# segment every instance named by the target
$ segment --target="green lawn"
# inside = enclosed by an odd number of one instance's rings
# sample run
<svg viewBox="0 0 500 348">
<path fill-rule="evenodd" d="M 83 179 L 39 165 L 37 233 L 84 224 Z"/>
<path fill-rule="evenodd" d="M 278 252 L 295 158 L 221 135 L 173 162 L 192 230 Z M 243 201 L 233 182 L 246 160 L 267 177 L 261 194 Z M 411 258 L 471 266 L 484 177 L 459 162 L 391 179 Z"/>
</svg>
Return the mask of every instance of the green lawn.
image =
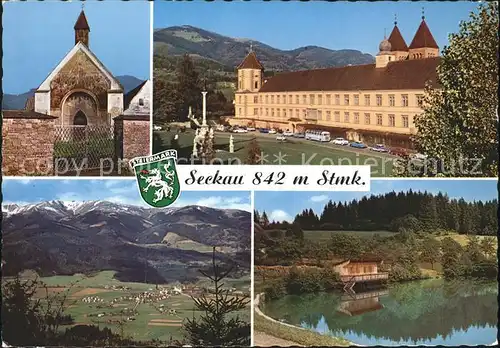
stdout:
<svg viewBox="0 0 500 348">
<path fill-rule="evenodd" d="M 325 143 L 319 143 L 295 138 L 291 138 L 285 142 L 278 142 L 275 135 L 253 132 L 245 134 L 232 134 L 234 139 L 234 153 L 228 153 L 230 133 L 215 132 L 215 138 L 218 163 L 244 163 L 248 153 L 248 146 L 252 138 L 256 137 L 264 158 L 263 164 L 283 164 L 342 165 L 371 165 L 372 171 L 371 175 L 375 177 L 383 177 L 392 176 L 395 157 L 390 155 L 371 152 L 365 149 L 356 149 Z M 194 133 L 191 129 L 179 134 L 178 158 L 190 159 L 193 145 Z M 153 148 L 155 153 L 164 150 L 172 148 L 171 143 L 176 130 L 154 132 Z M 183 160 L 178 160 L 181 165 Z M 281 155 L 281 160 L 277 160 Z"/>
<path fill-rule="evenodd" d="M 313 230 L 304 231 L 304 236 L 306 239 L 318 241 L 327 241 L 331 239 L 332 234 L 343 234 L 354 235 L 360 237 L 371 237 L 376 234 L 377 234 L 383 237 L 393 236 L 394 234 L 393 232 L 385 231 L 325 231 L 319 230 L 317 231 Z"/>
</svg>

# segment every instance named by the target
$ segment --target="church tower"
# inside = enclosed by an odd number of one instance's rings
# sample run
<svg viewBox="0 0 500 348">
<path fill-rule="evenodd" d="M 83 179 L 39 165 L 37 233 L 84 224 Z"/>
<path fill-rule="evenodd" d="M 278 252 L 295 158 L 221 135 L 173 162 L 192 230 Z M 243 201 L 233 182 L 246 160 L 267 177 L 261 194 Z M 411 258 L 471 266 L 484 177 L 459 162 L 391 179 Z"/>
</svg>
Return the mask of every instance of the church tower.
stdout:
<svg viewBox="0 0 500 348">
<path fill-rule="evenodd" d="M 397 20 L 395 17 L 394 27 L 388 39 L 391 45 L 391 51 L 395 56 L 395 60 L 404 60 L 408 58 L 409 50 L 407 45 L 397 25 Z"/>
<path fill-rule="evenodd" d="M 250 51 L 243 61 L 238 67 L 238 86 L 237 91 L 240 92 L 246 91 L 253 92 L 258 92 L 262 85 L 264 68 L 258 60 L 254 51 L 251 49 Z"/>
<path fill-rule="evenodd" d="M 76 22 L 74 27 L 75 33 L 75 45 L 79 42 L 81 42 L 87 46 L 88 48 L 89 46 L 89 38 L 90 28 L 87 21 L 84 11 L 82 10 Z"/>
<path fill-rule="evenodd" d="M 390 62 L 395 61 L 395 56 L 394 52 L 391 51 L 392 47 L 391 43 L 387 39 L 385 35 L 384 34 L 384 38 L 381 42 L 379 46 L 379 52 L 375 58 L 376 58 L 376 68 L 385 68 L 388 64 Z"/>
<path fill-rule="evenodd" d="M 439 48 L 425 21 L 425 17 L 422 13 L 422 21 L 410 45 L 409 50 L 409 59 L 419 59 L 439 56 Z"/>
</svg>

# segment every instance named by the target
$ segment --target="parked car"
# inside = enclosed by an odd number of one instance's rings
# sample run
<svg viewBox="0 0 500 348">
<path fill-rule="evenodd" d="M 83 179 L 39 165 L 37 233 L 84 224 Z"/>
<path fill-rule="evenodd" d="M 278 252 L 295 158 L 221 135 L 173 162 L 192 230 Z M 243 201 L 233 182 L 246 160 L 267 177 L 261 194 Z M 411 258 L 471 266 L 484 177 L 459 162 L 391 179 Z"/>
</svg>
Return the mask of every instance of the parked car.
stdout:
<svg viewBox="0 0 500 348">
<path fill-rule="evenodd" d="M 287 130 L 283 132 L 283 135 L 286 136 L 293 136 L 294 133 L 288 130 Z"/>
<path fill-rule="evenodd" d="M 278 132 L 274 129 L 271 129 L 267 132 L 270 134 L 275 134 Z"/>
<path fill-rule="evenodd" d="M 382 144 L 376 144 L 375 146 L 371 147 L 370 148 L 371 151 L 382 152 L 386 153 L 390 151 Z"/>
<path fill-rule="evenodd" d="M 234 128 L 232 132 L 235 133 L 247 133 L 247 130 L 243 128 L 236 128 L 235 130 Z"/>
<path fill-rule="evenodd" d="M 269 133 L 269 129 L 265 128 L 262 128 L 258 131 L 261 133 L 267 133 L 265 134 Z"/>
<path fill-rule="evenodd" d="M 367 147 L 368 146 L 363 143 L 358 141 L 354 141 L 349 144 L 350 148 L 351 147 L 364 149 L 367 148 Z"/>
<path fill-rule="evenodd" d="M 428 156 L 423 154 L 417 153 L 416 153 L 411 156 L 411 157 L 418 160 L 423 160 L 427 159 Z"/>
<path fill-rule="evenodd" d="M 279 134 L 276 136 L 276 140 L 281 141 L 286 141 L 286 136 L 282 135 L 284 134 Z"/>
<path fill-rule="evenodd" d="M 161 131 L 162 129 L 162 127 L 157 125 L 154 125 L 153 128 L 153 130 L 157 131 Z"/>
<path fill-rule="evenodd" d="M 338 145 L 343 145 L 341 146 L 349 145 L 349 141 L 345 139 L 340 137 L 341 138 L 337 138 L 331 141 L 331 143 Z"/>
<path fill-rule="evenodd" d="M 395 147 L 394 147 L 389 150 L 389 152 L 390 154 L 401 157 L 406 157 L 408 156 L 408 152 L 405 148 Z"/>
<path fill-rule="evenodd" d="M 247 131 L 255 131 L 256 129 L 257 128 L 251 127 L 247 127 Z"/>
<path fill-rule="evenodd" d="M 294 133 L 294 135 L 292 136 L 299 138 L 305 138 L 305 133 Z"/>
</svg>

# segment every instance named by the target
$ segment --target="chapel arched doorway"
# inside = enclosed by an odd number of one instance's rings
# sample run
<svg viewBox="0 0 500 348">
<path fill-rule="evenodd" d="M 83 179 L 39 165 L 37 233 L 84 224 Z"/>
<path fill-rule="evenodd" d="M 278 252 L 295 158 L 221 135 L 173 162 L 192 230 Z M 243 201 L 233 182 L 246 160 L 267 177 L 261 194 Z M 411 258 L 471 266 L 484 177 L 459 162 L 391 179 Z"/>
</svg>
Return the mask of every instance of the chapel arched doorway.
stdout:
<svg viewBox="0 0 500 348">
<path fill-rule="evenodd" d="M 79 110 L 74 116 L 73 125 L 78 126 L 87 126 L 87 117 L 83 111 Z"/>
</svg>

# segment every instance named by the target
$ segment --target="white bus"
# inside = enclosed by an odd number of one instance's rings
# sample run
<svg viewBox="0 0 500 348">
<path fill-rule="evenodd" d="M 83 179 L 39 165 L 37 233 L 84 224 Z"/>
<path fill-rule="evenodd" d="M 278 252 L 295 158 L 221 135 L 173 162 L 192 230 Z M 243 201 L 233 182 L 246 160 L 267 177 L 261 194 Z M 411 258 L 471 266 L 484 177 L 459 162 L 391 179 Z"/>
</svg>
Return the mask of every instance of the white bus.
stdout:
<svg viewBox="0 0 500 348">
<path fill-rule="evenodd" d="M 307 140 L 311 140 L 323 142 L 329 142 L 330 140 L 330 133 L 325 131 L 307 130 L 305 133 L 305 139 Z"/>
</svg>

